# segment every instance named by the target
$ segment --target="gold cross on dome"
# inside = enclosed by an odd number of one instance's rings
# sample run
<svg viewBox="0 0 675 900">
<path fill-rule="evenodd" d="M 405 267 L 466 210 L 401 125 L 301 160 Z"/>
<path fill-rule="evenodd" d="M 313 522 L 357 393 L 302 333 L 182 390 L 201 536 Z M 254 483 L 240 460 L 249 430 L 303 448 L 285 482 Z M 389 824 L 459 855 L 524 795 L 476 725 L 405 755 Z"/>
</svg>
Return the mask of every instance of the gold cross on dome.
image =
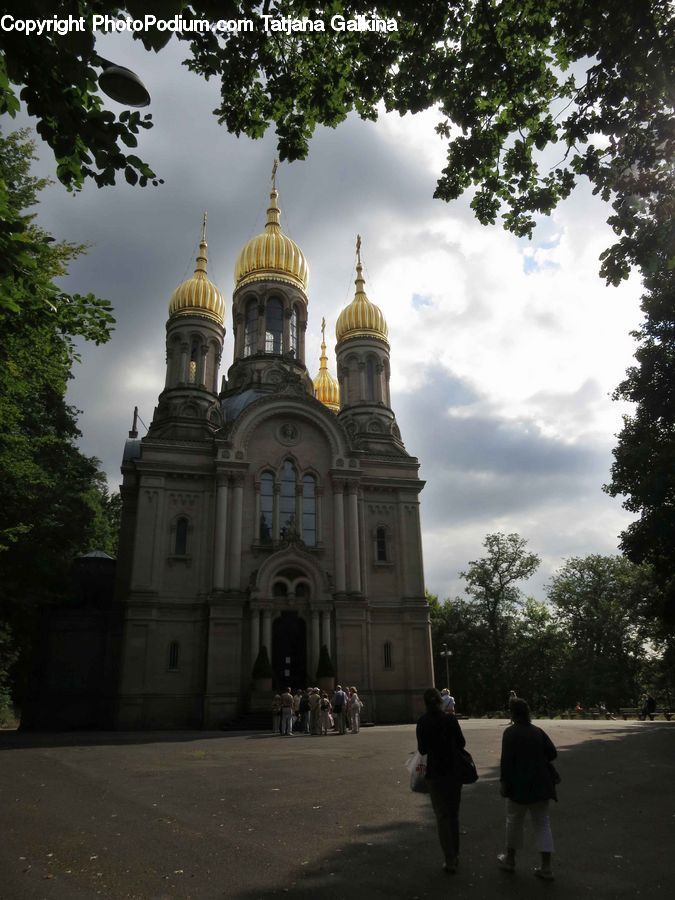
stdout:
<svg viewBox="0 0 675 900">
<path fill-rule="evenodd" d="M 325 328 L 326 326 L 325 317 L 322 317 L 321 329 L 322 333 L 322 339 L 325 343 Z"/>
<path fill-rule="evenodd" d="M 205 209 L 203 216 L 202 230 L 201 241 L 206 242 L 207 217 L 207 212 Z"/>
<path fill-rule="evenodd" d="M 273 163 L 272 172 L 272 189 L 276 191 L 276 174 L 278 169 L 279 161 L 275 158 Z"/>
<path fill-rule="evenodd" d="M 357 235 L 356 248 L 357 260 L 357 264 L 361 266 L 361 258 L 360 254 L 361 246 L 361 237 L 358 233 Z"/>
</svg>

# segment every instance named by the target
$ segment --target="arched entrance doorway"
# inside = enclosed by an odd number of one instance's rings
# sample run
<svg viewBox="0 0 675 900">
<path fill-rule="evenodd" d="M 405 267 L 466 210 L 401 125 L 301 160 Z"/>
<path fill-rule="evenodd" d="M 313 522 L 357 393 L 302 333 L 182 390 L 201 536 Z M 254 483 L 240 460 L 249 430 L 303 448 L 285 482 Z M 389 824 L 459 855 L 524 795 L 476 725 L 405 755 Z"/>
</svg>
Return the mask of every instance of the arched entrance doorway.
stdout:
<svg viewBox="0 0 675 900">
<path fill-rule="evenodd" d="M 272 623 L 272 662 L 274 688 L 278 690 L 289 686 L 294 689 L 307 687 L 307 655 L 306 624 L 296 611 L 283 611 Z"/>
</svg>

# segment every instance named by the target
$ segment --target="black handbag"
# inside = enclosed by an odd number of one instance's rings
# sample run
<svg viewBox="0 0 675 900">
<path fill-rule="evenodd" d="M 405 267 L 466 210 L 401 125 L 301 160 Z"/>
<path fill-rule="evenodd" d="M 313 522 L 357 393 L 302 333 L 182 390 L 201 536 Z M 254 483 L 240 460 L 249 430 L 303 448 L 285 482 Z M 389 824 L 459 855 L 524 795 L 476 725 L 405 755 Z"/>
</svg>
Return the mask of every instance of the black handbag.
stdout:
<svg viewBox="0 0 675 900">
<path fill-rule="evenodd" d="M 475 764 L 471 755 L 466 749 L 457 747 L 455 754 L 456 770 L 459 775 L 459 779 L 462 785 L 474 784 L 479 778 Z"/>
</svg>

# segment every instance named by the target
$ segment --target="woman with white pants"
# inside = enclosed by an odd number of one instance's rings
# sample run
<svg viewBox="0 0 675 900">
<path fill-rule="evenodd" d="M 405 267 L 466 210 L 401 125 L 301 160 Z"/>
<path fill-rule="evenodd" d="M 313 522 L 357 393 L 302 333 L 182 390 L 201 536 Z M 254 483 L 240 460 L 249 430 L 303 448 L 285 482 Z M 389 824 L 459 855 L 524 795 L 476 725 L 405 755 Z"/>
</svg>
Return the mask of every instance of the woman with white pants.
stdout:
<svg viewBox="0 0 675 900">
<path fill-rule="evenodd" d="M 541 855 L 541 865 L 533 871 L 536 876 L 545 880 L 553 880 L 551 858 L 554 848 L 549 816 L 549 803 L 551 799 L 557 800 L 555 788 L 556 776 L 552 764 L 557 755 L 556 749 L 548 736 L 543 730 L 532 724 L 528 705 L 523 699 L 514 699 L 510 707 L 513 723 L 503 733 L 500 778 L 502 796 L 506 797 L 506 851 L 498 856 L 499 867 L 505 871 L 514 872 L 517 851 L 522 848 L 525 817 L 529 811 L 535 836 L 535 843 Z"/>
</svg>

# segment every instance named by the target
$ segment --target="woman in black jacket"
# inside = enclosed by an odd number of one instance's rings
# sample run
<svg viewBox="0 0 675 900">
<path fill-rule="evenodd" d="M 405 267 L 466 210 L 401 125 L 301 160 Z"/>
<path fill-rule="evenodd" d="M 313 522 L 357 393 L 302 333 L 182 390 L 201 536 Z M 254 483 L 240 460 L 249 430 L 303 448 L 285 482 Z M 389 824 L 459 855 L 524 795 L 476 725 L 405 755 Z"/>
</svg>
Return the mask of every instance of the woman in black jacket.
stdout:
<svg viewBox="0 0 675 900">
<path fill-rule="evenodd" d="M 513 723 L 503 733 L 501 760 L 501 794 L 507 798 L 506 811 L 506 851 L 498 856 L 498 864 L 503 870 L 512 872 L 515 868 L 516 851 L 523 846 L 523 830 L 526 813 L 530 813 L 538 848 L 541 854 L 541 866 L 535 870 L 535 875 L 545 880 L 552 880 L 551 855 L 554 849 L 549 817 L 549 799 L 557 800 L 555 788 L 555 771 L 551 764 L 557 753 L 553 744 L 544 731 L 531 723 L 529 705 L 522 699 L 512 700 L 510 707 Z"/>
<path fill-rule="evenodd" d="M 440 692 L 434 688 L 428 688 L 423 695 L 427 712 L 418 720 L 416 732 L 419 753 L 427 755 L 427 769 L 426 774 L 433 808 L 436 818 L 440 843 L 445 857 L 444 870 L 453 873 L 457 869 L 459 846 L 459 821 L 458 817 L 462 786 L 455 762 L 455 749 L 465 747 L 465 740 L 458 721 L 454 714 L 445 714 L 442 709 L 442 698 Z"/>
</svg>

